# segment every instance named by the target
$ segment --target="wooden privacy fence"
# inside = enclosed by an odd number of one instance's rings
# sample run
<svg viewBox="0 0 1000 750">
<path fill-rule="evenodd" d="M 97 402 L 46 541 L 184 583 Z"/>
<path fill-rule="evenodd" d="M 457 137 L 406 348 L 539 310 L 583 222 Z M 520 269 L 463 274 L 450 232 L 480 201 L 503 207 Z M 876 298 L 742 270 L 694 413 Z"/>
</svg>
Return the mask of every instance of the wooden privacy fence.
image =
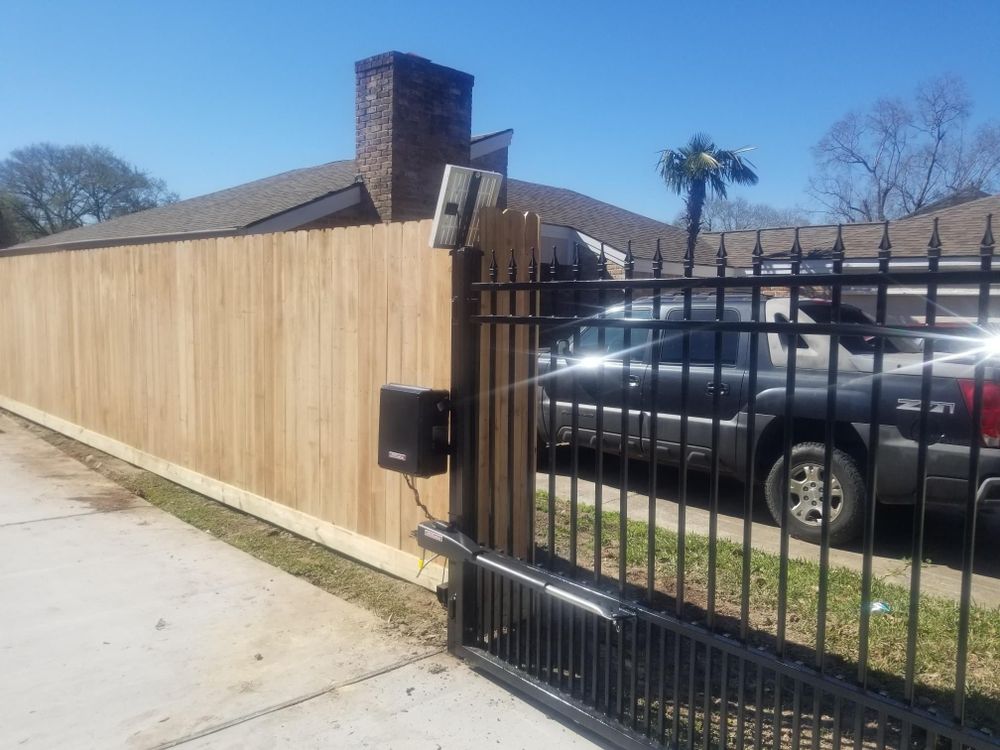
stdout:
<svg viewBox="0 0 1000 750">
<path fill-rule="evenodd" d="M 0 406 L 395 574 L 412 579 L 417 574 L 416 548 L 408 534 L 423 518 L 403 477 L 377 468 L 378 389 L 386 382 L 449 388 L 451 260 L 446 251 L 428 248 L 430 221 L 407 223 L 19 255 L 0 258 Z M 416 480 L 416 490 L 435 517 L 448 517 L 447 477 Z M 441 580 L 441 569 L 424 572 L 418 580 L 430 586 Z"/>
</svg>

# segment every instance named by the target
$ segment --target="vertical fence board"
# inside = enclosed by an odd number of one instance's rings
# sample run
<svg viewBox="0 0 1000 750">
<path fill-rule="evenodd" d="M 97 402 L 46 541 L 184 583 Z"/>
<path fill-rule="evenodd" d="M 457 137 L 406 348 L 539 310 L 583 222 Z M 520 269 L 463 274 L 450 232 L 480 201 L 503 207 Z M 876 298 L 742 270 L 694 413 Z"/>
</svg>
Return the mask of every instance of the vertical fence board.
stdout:
<svg viewBox="0 0 1000 750">
<path fill-rule="evenodd" d="M 387 332 L 385 343 L 385 381 L 389 383 L 419 384 L 405 378 L 404 348 L 406 340 L 412 342 L 412 336 L 408 337 L 407 315 L 412 314 L 412 310 L 399 295 L 404 284 L 412 283 L 414 271 L 413 259 L 403 252 L 402 226 L 390 223 L 387 228 L 387 244 L 386 301 L 387 307 L 395 307 L 399 314 L 389 316 L 387 308 Z M 385 477 L 384 503 L 377 509 L 378 531 L 387 540 L 399 540 L 401 521 L 398 514 L 394 516 L 389 510 L 394 507 L 402 509 L 404 483 L 401 475 L 396 474 Z"/>
<path fill-rule="evenodd" d="M 310 243 L 307 232 L 296 232 L 296 245 L 302 270 L 300 346 L 297 358 L 303 365 L 297 398 L 299 408 L 297 425 L 298 431 L 297 441 L 299 446 L 297 472 L 301 480 L 298 490 L 298 508 L 313 516 L 321 512 L 319 492 L 319 466 L 321 462 L 319 428 L 319 315 L 318 288 L 320 269 L 318 261 L 319 254 L 324 251 L 322 239 L 325 233 L 319 233 L 318 242 Z"/>
<path fill-rule="evenodd" d="M 387 294 L 387 276 L 391 271 L 388 261 L 389 226 L 373 226 L 370 244 L 362 235 L 358 254 L 359 264 L 353 275 L 364 303 L 364 311 L 359 320 L 360 330 L 356 364 L 360 374 L 364 373 L 359 384 L 359 441 L 358 462 L 360 467 L 365 456 L 374 456 L 377 449 L 378 388 L 380 382 L 387 382 L 386 369 L 386 345 L 394 320 L 389 317 Z M 384 499 L 388 477 L 361 471 L 359 478 L 360 490 L 357 494 L 357 527 L 360 532 L 377 539 L 384 539 Z"/>
<path fill-rule="evenodd" d="M 333 483 L 337 477 L 331 472 L 332 462 L 322 460 L 335 445 L 340 434 L 334 403 L 343 387 L 332 378 L 335 358 L 342 347 L 334 330 L 335 302 L 333 291 L 333 268 L 334 260 L 332 231 L 326 229 L 322 234 L 322 243 L 316 259 L 316 280 L 318 291 L 318 330 L 315 344 L 318 358 L 318 461 L 317 466 L 318 514 L 332 514 L 334 506 L 328 500 L 336 491 Z"/>
</svg>

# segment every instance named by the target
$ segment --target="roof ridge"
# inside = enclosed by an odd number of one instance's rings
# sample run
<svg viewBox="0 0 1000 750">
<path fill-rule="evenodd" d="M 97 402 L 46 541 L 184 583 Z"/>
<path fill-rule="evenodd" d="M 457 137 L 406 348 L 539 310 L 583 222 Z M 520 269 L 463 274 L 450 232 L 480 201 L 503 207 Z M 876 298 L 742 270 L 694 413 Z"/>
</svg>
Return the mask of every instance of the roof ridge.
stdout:
<svg viewBox="0 0 1000 750">
<path fill-rule="evenodd" d="M 760 232 L 788 231 L 796 229 L 835 229 L 839 226 L 843 226 L 845 230 L 854 227 L 882 227 L 885 222 L 879 221 L 869 222 L 850 222 L 841 224 L 835 223 L 790 225 L 741 229 L 735 230 L 712 230 L 701 233 L 703 234 L 720 235 L 723 231 L 728 235 Z M 911 214 L 889 220 L 894 224 L 912 221 L 927 220 L 936 214 L 953 211 L 970 209 L 979 203 L 1000 199 L 1000 194 L 982 196 L 956 204 L 943 206 L 925 213 Z"/>
<path fill-rule="evenodd" d="M 845 228 L 852 227 L 859 227 L 882 226 L 884 222 L 853 222 L 842 224 L 835 223 L 821 224 L 809 224 L 787 225 L 772 227 L 764 227 L 733 230 L 711 230 L 702 233 L 707 234 L 718 235 L 724 233 L 728 235 L 747 233 L 782 231 L 790 231 L 796 229 L 836 229 L 839 225 Z"/>
</svg>

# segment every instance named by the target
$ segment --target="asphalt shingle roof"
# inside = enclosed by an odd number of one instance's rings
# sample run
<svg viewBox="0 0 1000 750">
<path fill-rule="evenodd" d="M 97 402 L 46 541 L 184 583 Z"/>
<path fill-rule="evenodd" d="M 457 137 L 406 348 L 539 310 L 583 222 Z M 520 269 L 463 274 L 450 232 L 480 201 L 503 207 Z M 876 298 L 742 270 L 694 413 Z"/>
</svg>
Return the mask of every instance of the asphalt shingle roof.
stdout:
<svg viewBox="0 0 1000 750">
<path fill-rule="evenodd" d="M 56 247 L 68 245 L 135 240 L 149 237 L 197 232 L 206 233 L 238 232 L 270 217 L 351 186 L 356 182 L 357 169 L 352 159 L 287 172 L 213 193 L 125 216 L 105 222 L 81 227 L 21 244 L 12 249 Z M 545 223 L 572 227 L 623 252 L 631 239 L 634 253 L 638 259 L 652 259 L 658 237 L 665 260 L 678 262 L 683 258 L 686 236 L 683 230 L 570 190 L 510 179 L 508 183 L 508 207 L 516 210 L 537 212 Z M 706 243 L 699 243 L 696 259 L 699 263 L 711 263 L 715 249 Z"/>
<path fill-rule="evenodd" d="M 942 242 L 942 255 L 959 256 L 977 256 L 985 228 L 987 215 L 993 213 L 1000 219 L 1000 195 L 994 195 L 891 221 L 889 227 L 892 257 L 926 257 L 928 244 L 932 235 L 934 218 L 939 218 L 939 235 Z M 856 223 L 843 225 L 843 238 L 846 258 L 865 259 L 876 258 L 883 231 L 883 223 Z M 833 248 L 837 229 L 834 224 L 800 227 L 800 241 L 804 257 L 825 255 Z M 729 265 L 736 267 L 750 267 L 757 230 L 743 230 L 724 233 Z M 761 229 L 761 243 L 765 257 L 787 258 L 794 239 L 794 227 Z M 717 245 L 720 233 L 705 233 L 705 239 Z"/>
<path fill-rule="evenodd" d="M 572 227 L 625 253 L 627 243 L 631 239 L 634 256 L 643 259 L 652 259 L 657 239 L 661 239 L 661 251 L 666 262 L 680 262 L 683 258 L 686 246 L 686 232 L 679 228 L 621 208 L 570 190 L 537 184 L 509 178 L 507 204 L 510 209 L 536 212 L 543 222 Z M 699 242 L 695 254 L 696 263 L 714 263 L 715 249 L 707 243 Z"/>
<path fill-rule="evenodd" d="M 218 233 L 237 231 L 275 215 L 351 186 L 357 180 L 354 160 L 345 160 L 287 172 L 212 193 L 124 216 L 97 224 L 87 225 L 20 244 L 16 248 L 56 247 L 74 243 L 99 242 L 195 232 Z"/>
</svg>

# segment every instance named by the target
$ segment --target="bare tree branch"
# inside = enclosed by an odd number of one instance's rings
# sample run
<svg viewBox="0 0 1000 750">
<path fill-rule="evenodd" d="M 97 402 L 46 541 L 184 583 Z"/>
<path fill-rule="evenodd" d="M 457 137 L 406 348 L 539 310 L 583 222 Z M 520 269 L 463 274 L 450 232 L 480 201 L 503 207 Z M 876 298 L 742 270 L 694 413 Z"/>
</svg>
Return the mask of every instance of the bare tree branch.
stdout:
<svg viewBox="0 0 1000 750">
<path fill-rule="evenodd" d="M 701 219 L 704 231 L 732 231 L 772 227 L 805 225 L 810 222 L 806 213 L 798 209 L 779 209 L 763 203 L 753 203 L 742 197 L 730 199 L 713 198 L 705 202 Z M 684 226 L 687 214 L 682 211 L 673 222 L 678 226 Z"/>
<path fill-rule="evenodd" d="M 809 192 L 831 217 L 840 221 L 880 221 L 910 213 L 953 192 L 969 190 L 995 190 L 1000 182 L 1000 123 L 986 123 L 970 138 L 965 135 L 972 104 L 963 81 L 955 76 L 947 75 L 923 83 L 918 89 L 911 104 L 895 99 L 879 99 L 865 113 L 851 112 L 834 124 L 813 149 L 817 172 L 810 181 Z"/>
</svg>

